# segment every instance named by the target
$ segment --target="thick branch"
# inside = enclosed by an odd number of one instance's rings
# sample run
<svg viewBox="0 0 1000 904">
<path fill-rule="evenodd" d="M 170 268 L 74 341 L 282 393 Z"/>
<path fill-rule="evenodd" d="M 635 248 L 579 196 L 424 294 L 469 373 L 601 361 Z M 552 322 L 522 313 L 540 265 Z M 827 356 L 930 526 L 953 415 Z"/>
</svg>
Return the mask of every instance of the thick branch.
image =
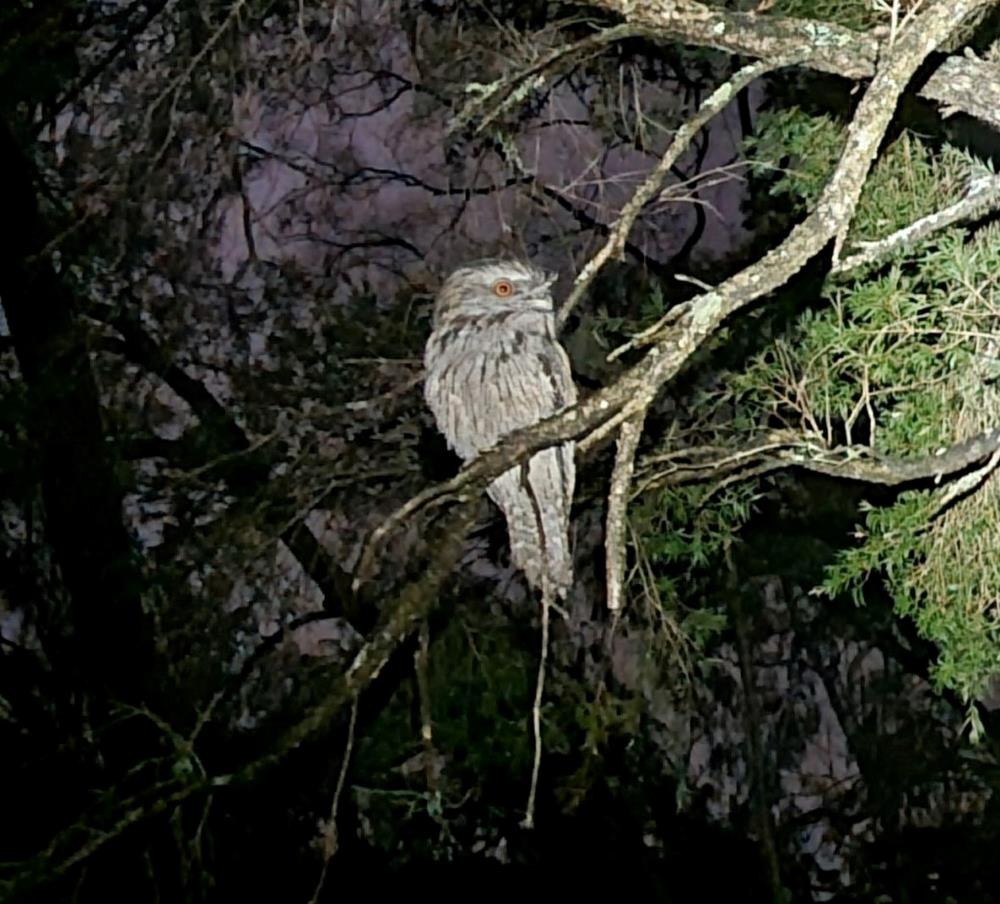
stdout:
<svg viewBox="0 0 1000 904">
<path fill-rule="evenodd" d="M 1000 67 L 996 61 L 981 60 L 969 55 L 948 57 L 930 77 L 920 93 L 924 97 L 942 103 L 945 116 L 961 112 L 983 121 L 1000 131 Z"/>
<path fill-rule="evenodd" d="M 843 450 L 839 459 L 836 454 L 810 458 L 801 457 L 792 451 L 781 456 L 786 463 L 802 467 L 814 472 L 889 486 L 897 486 L 927 480 L 939 480 L 957 474 L 996 452 L 1000 447 L 1000 429 L 994 429 L 931 455 L 910 459 L 888 457 L 858 458 L 859 450 Z"/>
<path fill-rule="evenodd" d="M 813 212 L 789 234 L 785 241 L 756 264 L 730 278 L 716 289 L 693 299 L 682 337 L 676 337 L 673 325 L 668 336 L 656 325 L 645 334 L 646 341 L 659 340 L 662 360 L 643 362 L 651 378 L 661 382 L 672 377 L 694 350 L 731 314 L 784 284 L 833 239 L 835 263 L 868 172 L 903 91 L 922 61 L 974 10 L 991 4 L 991 0 L 962 0 L 951 5 L 940 0 L 917 17 L 888 52 L 859 105 L 849 130 L 839 163 Z"/>
<path fill-rule="evenodd" d="M 282 738 L 271 753 L 241 770 L 232 780 L 241 782 L 250 781 L 282 760 L 288 753 L 310 737 L 325 728 L 339 711 L 374 681 L 398 648 L 424 621 L 437 603 L 440 589 L 460 559 L 466 534 L 473 524 L 478 506 L 478 492 L 468 496 L 445 517 L 428 539 L 428 547 L 434 551 L 433 558 L 419 578 L 403 588 L 399 595 L 384 607 L 382 620 L 346 671 L 335 679 L 324 700 Z"/>
<path fill-rule="evenodd" d="M 823 21 L 735 12 L 703 5 L 692 0 L 589 0 L 588 5 L 621 15 L 628 24 L 645 28 L 660 38 L 716 49 L 730 53 L 766 60 L 790 55 L 805 56 L 812 68 L 854 79 L 868 78 L 874 73 L 879 50 L 879 42 L 875 37 Z"/>
<path fill-rule="evenodd" d="M 816 70 L 856 80 L 872 78 L 884 44 L 875 34 L 859 32 L 818 20 L 734 12 L 685 0 L 588 0 L 587 5 L 618 14 L 639 33 L 648 38 L 713 48 L 729 53 L 764 60 L 790 55 L 802 54 L 802 64 Z M 964 112 L 1000 129 L 1000 82 L 995 64 L 966 56 L 951 56 L 933 73 L 920 91 L 920 96 L 945 104 L 947 113 Z"/>
</svg>

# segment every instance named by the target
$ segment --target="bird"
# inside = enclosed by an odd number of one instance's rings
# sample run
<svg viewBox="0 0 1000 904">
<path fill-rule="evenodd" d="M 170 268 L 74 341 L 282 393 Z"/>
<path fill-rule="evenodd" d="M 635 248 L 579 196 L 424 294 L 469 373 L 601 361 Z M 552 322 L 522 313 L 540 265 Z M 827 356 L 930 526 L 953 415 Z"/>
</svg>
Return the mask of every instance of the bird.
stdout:
<svg viewBox="0 0 1000 904">
<path fill-rule="evenodd" d="M 431 332 L 425 348 L 425 398 L 441 433 L 458 456 L 466 462 L 495 445 L 512 431 L 529 427 L 575 403 L 577 396 L 568 356 L 558 340 L 551 287 L 557 276 L 523 260 L 498 258 L 475 261 L 459 267 L 446 277 L 435 299 Z M 506 516 L 512 564 L 522 571 L 532 587 L 565 598 L 573 582 L 573 563 L 569 535 L 570 513 L 575 483 L 574 443 L 570 441 L 538 451 L 526 462 L 507 470 L 491 482 L 486 493 Z"/>
</svg>

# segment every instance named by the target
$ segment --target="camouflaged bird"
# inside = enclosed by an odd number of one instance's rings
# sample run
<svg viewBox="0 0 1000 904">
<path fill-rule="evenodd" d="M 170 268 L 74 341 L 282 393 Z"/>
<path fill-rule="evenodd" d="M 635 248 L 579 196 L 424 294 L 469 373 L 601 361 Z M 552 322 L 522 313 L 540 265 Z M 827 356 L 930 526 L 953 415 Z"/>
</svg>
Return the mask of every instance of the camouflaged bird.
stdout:
<svg viewBox="0 0 1000 904">
<path fill-rule="evenodd" d="M 485 260 L 463 266 L 449 275 L 436 297 L 432 331 L 425 350 L 425 397 L 447 442 L 463 460 L 471 459 L 516 429 L 529 427 L 577 401 L 568 357 L 557 339 L 554 306 L 550 288 L 556 276 L 517 260 Z M 569 538 L 569 519 L 575 481 L 574 444 L 569 442 L 537 452 L 526 462 L 503 473 L 489 485 L 488 494 L 506 516 L 513 564 L 523 571 L 531 585 L 544 591 L 543 577 L 553 592 L 563 597 L 572 583 L 573 567 Z"/>
</svg>

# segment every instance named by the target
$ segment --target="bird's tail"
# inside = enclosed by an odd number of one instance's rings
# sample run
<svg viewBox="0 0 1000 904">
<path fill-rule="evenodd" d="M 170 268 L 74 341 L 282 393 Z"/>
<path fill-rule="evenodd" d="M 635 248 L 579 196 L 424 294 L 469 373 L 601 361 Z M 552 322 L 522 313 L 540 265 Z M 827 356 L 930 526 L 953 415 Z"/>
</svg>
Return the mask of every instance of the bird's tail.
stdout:
<svg viewBox="0 0 1000 904">
<path fill-rule="evenodd" d="M 573 561 L 569 538 L 569 517 L 575 478 L 572 444 L 540 451 L 527 463 L 504 473 L 490 485 L 489 494 L 506 515 L 513 564 L 523 571 L 530 584 L 541 590 L 543 585 L 543 573 L 547 574 L 551 587 L 558 596 L 565 597 L 573 579 Z"/>
</svg>

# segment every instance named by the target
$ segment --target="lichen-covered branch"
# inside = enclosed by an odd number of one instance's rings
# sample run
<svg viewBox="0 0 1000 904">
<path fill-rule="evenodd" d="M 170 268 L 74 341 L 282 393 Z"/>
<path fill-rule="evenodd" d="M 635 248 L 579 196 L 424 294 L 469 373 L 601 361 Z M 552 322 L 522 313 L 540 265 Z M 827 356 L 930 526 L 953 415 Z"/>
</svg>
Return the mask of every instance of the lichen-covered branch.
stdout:
<svg viewBox="0 0 1000 904">
<path fill-rule="evenodd" d="M 615 462 L 609 489 L 607 519 L 605 537 L 607 604 L 609 610 L 616 611 L 621 608 L 622 592 L 626 560 L 625 537 L 628 504 L 637 449 L 645 418 L 645 410 L 624 421 L 619 430 Z"/>
<path fill-rule="evenodd" d="M 835 264 L 869 170 L 903 91 L 924 59 L 970 14 L 991 0 L 963 0 L 954 4 L 936 3 L 917 16 L 888 52 L 865 94 L 850 125 L 841 158 L 814 211 L 790 233 L 784 242 L 755 264 L 730 278 L 716 289 L 693 299 L 686 321 L 685 336 L 679 340 L 673 325 L 668 336 L 652 330 L 649 341 L 660 338 L 661 360 L 642 363 L 661 380 L 670 379 L 696 347 L 731 314 L 784 284 L 831 241 L 835 240 Z"/>
<path fill-rule="evenodd" d="M 894 252 L 911 246 L 930 235 L 956 223 L 985 213 L 1000 204 L 1000 177 L 994 176 L 973 184 L 965 197 L 947 207 L 919 219 L 905 227 L 878 241 L 864 243 L 859 251 L 838 261 L 830 270 L 831 274 L 843 274 L 862 266 L 886 258 Z"/>
<path fill-rule="evenodd" d="M 996 129 L 1000 129 L 1000 64 L 992 60 L 981 60 L 971 55 L 956 55 L 946 59 L 929 78 L 920 92 L 921 96 L 942 103 L 945 116 L 960 112 L 981 120 Z"/>
<path fill-rule="evenodd" d="M 706 47 L 763 60 L 773 59 L 791 54 L 801 54 L 802 66 L 856 80 L 873 78 L 883 47 L 883 39 L 873 33 L 860 32 L 818 20 L 736 12 L 687 0 L 588 0 L 587 4 L 620 15 L 628 25 L 643 29 L 643 37 Z M 946 113 L 962 112 L 996 126 L 1000 123 L 1000 81 L 995 63 L 964 55 L 949 57 L 929 78 L 919 92 L 922 97 L 944 104 Z"/>
<path fill-rule="evenodd" d="M 812 68 L 855 79 L 868 78 L 874 73 L 880 45 L 877 38 L 823 21 L 756 14 L 751 12 L 735 12 L 687 0 L 589 0 L 588 5 L 621 15 L 628 24 L 645 27 L 662 38 L 764 60 L 774 59 L 792 54 L 805 56 Z"/>
</svg>

